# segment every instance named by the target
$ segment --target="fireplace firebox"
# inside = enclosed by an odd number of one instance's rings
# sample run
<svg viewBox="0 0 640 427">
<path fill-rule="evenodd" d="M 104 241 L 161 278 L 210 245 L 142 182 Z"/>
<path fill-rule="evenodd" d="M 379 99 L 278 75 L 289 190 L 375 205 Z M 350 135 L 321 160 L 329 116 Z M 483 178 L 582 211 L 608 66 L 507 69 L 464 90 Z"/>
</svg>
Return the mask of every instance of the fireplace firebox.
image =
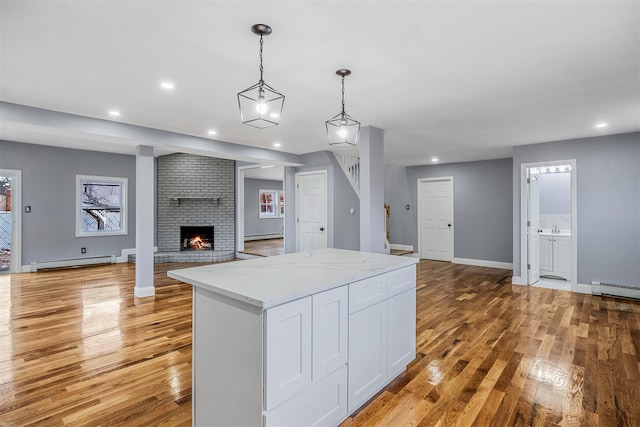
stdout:
<svg viewBox="0 0 640 427">
<path fill-rule="evenodd" d="M 214 250 L 214 226 L 181 226 L 180 229 L 181 239 L 181 243 L 180 245 L 181 251 L 191 251 Z"/>
</svg>

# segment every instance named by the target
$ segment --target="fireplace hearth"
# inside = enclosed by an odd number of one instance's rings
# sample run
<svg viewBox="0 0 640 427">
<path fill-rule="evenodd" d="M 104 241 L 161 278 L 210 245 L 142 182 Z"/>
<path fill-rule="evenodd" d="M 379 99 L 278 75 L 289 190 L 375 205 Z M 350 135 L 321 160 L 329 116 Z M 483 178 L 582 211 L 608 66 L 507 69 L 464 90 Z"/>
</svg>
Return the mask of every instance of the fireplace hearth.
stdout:
<svg viewBox="0 0 640 427">
<path fill-rule="evenodd" d="M 181 226 L 180 229 L 181 240 L 180 249 L 182 251 L 195 251 L 214 250 L 214 226 Z"/>
</svg>

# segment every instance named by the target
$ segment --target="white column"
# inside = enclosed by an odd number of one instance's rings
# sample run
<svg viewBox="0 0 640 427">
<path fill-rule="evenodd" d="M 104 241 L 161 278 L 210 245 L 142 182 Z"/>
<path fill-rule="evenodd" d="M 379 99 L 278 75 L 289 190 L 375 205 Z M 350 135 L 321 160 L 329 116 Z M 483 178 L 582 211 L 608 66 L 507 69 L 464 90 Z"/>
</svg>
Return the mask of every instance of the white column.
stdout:
<svg viewBox="0 0 640 427">
<path fill-rule="evenodd" d="M 360 250 L 364 252 L 385 253 L 384 243 L 385 239 L 384 216 L 384 133 L 382 129 L 370 126 L 364 126 L 360 131 Z"/>
<path fill-rule="evenodd" d="M 155 292 L 154 283 L 154 261 L 153 257 L 155 209 L 154 204 L 154 166 L 153 147 L 147 146 L 136 146 L 136 272 L 134 293 L 136 297 L 145 297 L 154 296 Z"/>
</svg>

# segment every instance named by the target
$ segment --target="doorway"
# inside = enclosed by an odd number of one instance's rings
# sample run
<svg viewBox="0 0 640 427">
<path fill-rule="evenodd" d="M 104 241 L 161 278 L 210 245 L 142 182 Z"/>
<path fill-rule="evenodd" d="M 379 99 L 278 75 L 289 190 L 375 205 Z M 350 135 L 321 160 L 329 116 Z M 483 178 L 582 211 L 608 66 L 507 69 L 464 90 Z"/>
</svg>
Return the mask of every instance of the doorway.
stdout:
<svg viewBox="0 0 640 427">
<path fill-rule="evenodd" d="M 20 213 L 21 201 L 21 171 L 15 170 L 0 169 L 0 273 L 17 273 L 21 271 L 21 217 Z"/>
<path fill-rule="evenodd" d="M 555 289 L 576 291 L 577 283 L 577 232 L 576 173 L 575 159 L 521 164 L 521 267 L 523 283 L 528 285 Z"/>
<path fill-rule="evenodd" d="M 255 164 L 239 167 L 237 173 L 237 238 L 236 245 L 238 257 L 259 257 L 280 255 L 285 253 L 284 240 L 284 224 L 285 218 L 284 203 L 285 199 L 284 186 L 284 167 L 280 166 Z"/>
<path fill-rule="evenodd" d="M 453 223 L 454 214 L 453 191 L 453 177 L 418 179 L 418 214 L 419 250 L 420 258 L 451 262 L 454 254 Z"/>
<path fill-rule="evenodd" d="M 327 190 L 327 175 L 326 171 L 315 171 L 311 172 L 301 172 L 295 174 L 296 202 L 296 252 L 325 248 L 327 247 L 327 202 L 326 198 Z"/>
</svg>

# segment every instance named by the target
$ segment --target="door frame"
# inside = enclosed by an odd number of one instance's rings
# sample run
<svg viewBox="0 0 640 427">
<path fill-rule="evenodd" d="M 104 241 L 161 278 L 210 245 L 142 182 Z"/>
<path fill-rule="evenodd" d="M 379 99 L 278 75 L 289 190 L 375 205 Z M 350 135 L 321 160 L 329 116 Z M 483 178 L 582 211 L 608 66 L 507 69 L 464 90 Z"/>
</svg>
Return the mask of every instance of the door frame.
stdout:
<svg viewBox="0 0 640 427">
<path fill-rule="evenodd" d="M 527 236 L 528 200 L 528 195 L 527 180 L 528 170 L 532 168 L 545 166 L 568 165 L 571 167 L 570 173 L 571 205 L 571 275 L 570 285 L 572 292 L 578 292 L 577 277 L 578 279 L 577 260 L 577 176 L 576 159 L 566 159 L 564 160 L 554 160 L 525 163 L 521 163 L 520 180 L 520 279 L 522 284 L 527 285 L 528 279 L 527 261 L 528 259 Z"/>
<path fill-rule="evenodd" d="M 305 175 L 311 175 L 322 174 L 324 181 L 324 205 L 325 231 L 324 235 L 325 247 L 328 247 L 328 235 L 330 230 L 328 224 L 328 178 L 327 170 L 322 170 L 308 171 L 295 173 L 295 251 L 298 252 L 300 247 L 300 228 L 299 224 L 300 204 L 300 200 L 299 177 Z"/>
<path fill-rule="evenodd" d="M 418 256 L 421 257 L 422 253 L 422 232 L 421 225 L 422 219 L 421 204 L 422 196 L 421 183 L 443 181 L 449 181 L 451 184 L 451 221 L 452 226 L 450 236 L 450 256 L 448 262 L 453 262 L 454 258 L 454 246 L 455 220 L 454 222 L 455 214 L 454 208 L 455 206 L 454 201 L 455 197 L 453 176 L 442 176 L 444 177 L 422 178 L 417 179 L 417 215 L 418 237 Z"/>
<path fill-rule="evenodd" d="M 21 242 L 22 238 L 21 211 L 22 207 L 21 196 L 21 170 L 4 169 L 0 169 L 0 176 L 8 176 L 12 178 L 11 187 L 12 204 L 11 217 L 11 259 L 9 273 L 18 273 L 22 272 L 21 255 Z"/>
</svg>

